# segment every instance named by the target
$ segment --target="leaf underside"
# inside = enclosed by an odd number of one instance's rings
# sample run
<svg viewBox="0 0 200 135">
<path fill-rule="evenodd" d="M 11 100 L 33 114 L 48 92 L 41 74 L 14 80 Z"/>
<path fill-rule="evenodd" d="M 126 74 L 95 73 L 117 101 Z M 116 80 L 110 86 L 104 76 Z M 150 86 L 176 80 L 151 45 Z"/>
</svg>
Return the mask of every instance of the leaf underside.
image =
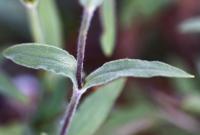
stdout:
<svg viewBox="0 0 200 135">
<path fill-rule="evenodd" d="M 43 44 L 35 43 L 28 43 L 26 44 L 21 44 L 11 47 L 7 49 L 3 52 L 5 57 L 11 60 L 17 64 L 30 68 L 37 69 L 41 69 L 55 73 L 59 75 L 62 75 L 70 78 L 75 85 L 76 85 L 76 79 L 75 75 L 76 65 L 76 59 L 71 55 L 67 52 L 61 49 L 56 47 Z"/>
<path fill-rule="evenodd" d="M 109 82 L 115 79 L 122 77 L 139 77 L 143 78 L 160 77 L 167 77 L 186 78 L 191 78 L 195 76 L 193 76 L 180 69 L 164 63 L 157 61 L 149 61 L 134 59 L 122 59 L 110 62 L 109 62 L 105 64 L 92 73 L 86 78 L 86 82 L 84 88 L 87 89 L 91 87 L 104 84 Z"/>
</svg>

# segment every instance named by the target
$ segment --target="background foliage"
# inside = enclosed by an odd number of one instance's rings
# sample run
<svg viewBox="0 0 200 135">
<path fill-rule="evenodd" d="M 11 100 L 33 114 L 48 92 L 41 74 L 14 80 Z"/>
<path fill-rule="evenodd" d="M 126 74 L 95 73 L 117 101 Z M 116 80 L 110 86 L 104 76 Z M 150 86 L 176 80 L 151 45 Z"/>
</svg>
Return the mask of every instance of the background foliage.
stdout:
<svg viewBox="0 0 200 135">
<path fill-rule="evenodd" d="M 89 73 L 107 61 L 123 58 L 144 58 L 150 60 L 161 60 L 176 66 L 181 67 L 187 71 L 195 75 L 196 79 L 167 79 L 163 78 L 143 79 L 137 79 L 119 80 L 103 87 L 92 88 L 91 93 L 85 96 L 80 107 L 80 113 L 78 113 L 74 122 L 82 115 L 81 119 L 84 126 L 78 124 L 74 124 L 70 132 L 73 135 L 75 129 L 82 131 L 78 135 L 139 135 L 197 135 L 200 133 L 199 129 L 200 103 L 199 81 L 200 65 L 199 56 L 200 48 L 199 27 L 200 22 L 197 16 L 200 4 L 198 0 L 184 0 L 180 1 L 172 0 L 119 0 L 113 1 L 115 6 L 109 5 L 101 7 L 95 14 L 89 34 L 86 54 L 85 67 L 86 73 Z M 60 124 L 60 119 L 69 100 L 71 88 L 71 84 L 69 80 L 42 71 L 38 71 L 24 68 L 0 57 L 0 135 L 38 135 L 43 132 L 52 135 L 56 134 Z M 41 21 L 43 34 L 45 38 L 44 42 L 61 47 L 67 50 L 75 56 L 76 52 L 76 40 L 78 33 L 81 17 L 82 8 L 77 1 L 69 0 L 44 0 L 40 3 L 38 11 Z M 0 49 L 2 50 L 13 44 L 32 42 L 33 40 L 26 10 L 20 2 L 16 0 L 0 0 Z M 91 106 L 90 103 L 95 107 L 89 110 L 87 106 Z M 105 18 L 113 19 L 107 22 Z M 106 39 L 108 43 L 106 47 L 105 43 Z M 90 114 L 94 114 L 92 120 Z M 87 128 L 93 126 L 93 128 Z"/>
</svg>

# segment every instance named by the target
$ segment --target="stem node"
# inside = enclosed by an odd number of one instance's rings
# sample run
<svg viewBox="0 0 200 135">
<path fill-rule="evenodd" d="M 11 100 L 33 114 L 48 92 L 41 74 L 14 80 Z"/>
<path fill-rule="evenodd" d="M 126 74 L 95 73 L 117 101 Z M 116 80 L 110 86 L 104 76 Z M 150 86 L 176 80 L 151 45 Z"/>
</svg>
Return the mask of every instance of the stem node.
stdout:
<svg viewBox="0 0 200 135">
<path fill-rule="evenodd" d="M 64 120 L 65 120 L 62 128 L 61 131 L 60 135 L 68 135 L 69 129 L 70 125 L 71 127 L 72 120 L 77 109 L 77 107 L 79 103 L 81 97 L 85 91 L 83 90 L 82 89 L 83 79 L 82 75 L 83 71 L 83 66 L 85 53 L 85 49 L 86 43 L 87 35 L 90 25 L 91 21 L 93 16 L 94 10 L 90 11 L 92 10 L 85 9 L 84 11 L 82 20 L 80 30 L 78 39 L 77 56 L 77 70 L 76 75 L 78 86 L 78 90 L 74 90 L 73 93 L 73 94 L 68 107 L 67 108 L 66 116 Z"/>
</svg>

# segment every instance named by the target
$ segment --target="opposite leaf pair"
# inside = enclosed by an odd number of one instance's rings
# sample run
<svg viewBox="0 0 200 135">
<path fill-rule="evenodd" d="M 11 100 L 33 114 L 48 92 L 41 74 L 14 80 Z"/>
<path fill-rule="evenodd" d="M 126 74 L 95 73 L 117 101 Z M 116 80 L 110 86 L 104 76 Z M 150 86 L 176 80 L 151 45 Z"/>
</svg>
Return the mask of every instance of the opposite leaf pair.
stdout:
<svg viewBox="0 0 200 135">
<path fill-rule="evenodd" d="M 37 69 L 41 69 L 52 72 L 56 73 L 56 74 L 65 76 L 70 78 L 74 85 L 74 89 L 78 89 L 76 77 L 76 72 L 77 62 L 75 58 L 66 51 L 59 48 L 43 44 L 35 43 L 28 43 L 26 44 L 22 44 L 11 47 L 4 51 L 4 56 L 9 59 L 10 59 L 16 63 L 27 67 Z M 105 64 L 92 73 L 86 77 L 85 82 L 82 88 L 84 92 L 88 89 L 94 86 L 105 84 L 116 79 L 123 77 L 138 77 L 147 78 L 159 76 L 166 77 L 190 78 L 195 77 L 182 70 L 164 63 L 156 61 L 146 61 L 134 59 L 119 59 L 121 60 L 116 60 Z"/>
</svg>

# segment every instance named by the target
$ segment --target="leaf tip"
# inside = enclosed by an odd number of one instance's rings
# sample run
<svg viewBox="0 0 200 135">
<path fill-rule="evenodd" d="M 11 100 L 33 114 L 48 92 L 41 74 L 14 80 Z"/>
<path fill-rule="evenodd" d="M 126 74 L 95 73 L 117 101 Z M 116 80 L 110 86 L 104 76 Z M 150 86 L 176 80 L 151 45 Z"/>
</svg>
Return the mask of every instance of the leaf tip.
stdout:
<svg viewBox="0 0 200 135">
<path fill-rule="evenodd" d="M 83 7 L 87 9 L 91 9 L 93 11 L 97 8 L 102 4 L 104 0 L 79 0 L 79 2 Z"/>
<path fill-rule="evenodd" d="M 179 78 L 195 78 L 195 75 L 190 74 L 184 71 L 185 72 L 182 77 Z"/>
<path fill-rule="evenodd" d="M 4 58 L 5 57 L 7 59 L 13 60 L 13 52 L 12 51 L 15 46 L 11 46 L 13 47 L 5 48 L 7 49 L 3 50 L 2 54 Z"/>
<path fill-rule="evenodd" d="M 10 57 L 9 56 L 9 48 L 8 48 L 4 50 L 3 49 L 2 55 L 6 58 Z"/>
<path fill-rule="evenodd" d="M 185 33 L 191 33 L 191 32 L 195 33 L 200 31 L 200 19 L 198 18 L 193 18 L 189 19 L 185 21 L 184 21 L 180 24 L 178 28 L 180 32 Z"/>
<path fill-rule="evenodd" d="M 195 75 L 193 75 L 189 74 L 189 78 L 195 78 Z"/>
<path fill-rule="evenodd" d="M 102 49 L 105 56 L 107 57 L 111 57 L 113 53 L 112 51 L 107 51 L 109 50 Z"/>
</svg>

